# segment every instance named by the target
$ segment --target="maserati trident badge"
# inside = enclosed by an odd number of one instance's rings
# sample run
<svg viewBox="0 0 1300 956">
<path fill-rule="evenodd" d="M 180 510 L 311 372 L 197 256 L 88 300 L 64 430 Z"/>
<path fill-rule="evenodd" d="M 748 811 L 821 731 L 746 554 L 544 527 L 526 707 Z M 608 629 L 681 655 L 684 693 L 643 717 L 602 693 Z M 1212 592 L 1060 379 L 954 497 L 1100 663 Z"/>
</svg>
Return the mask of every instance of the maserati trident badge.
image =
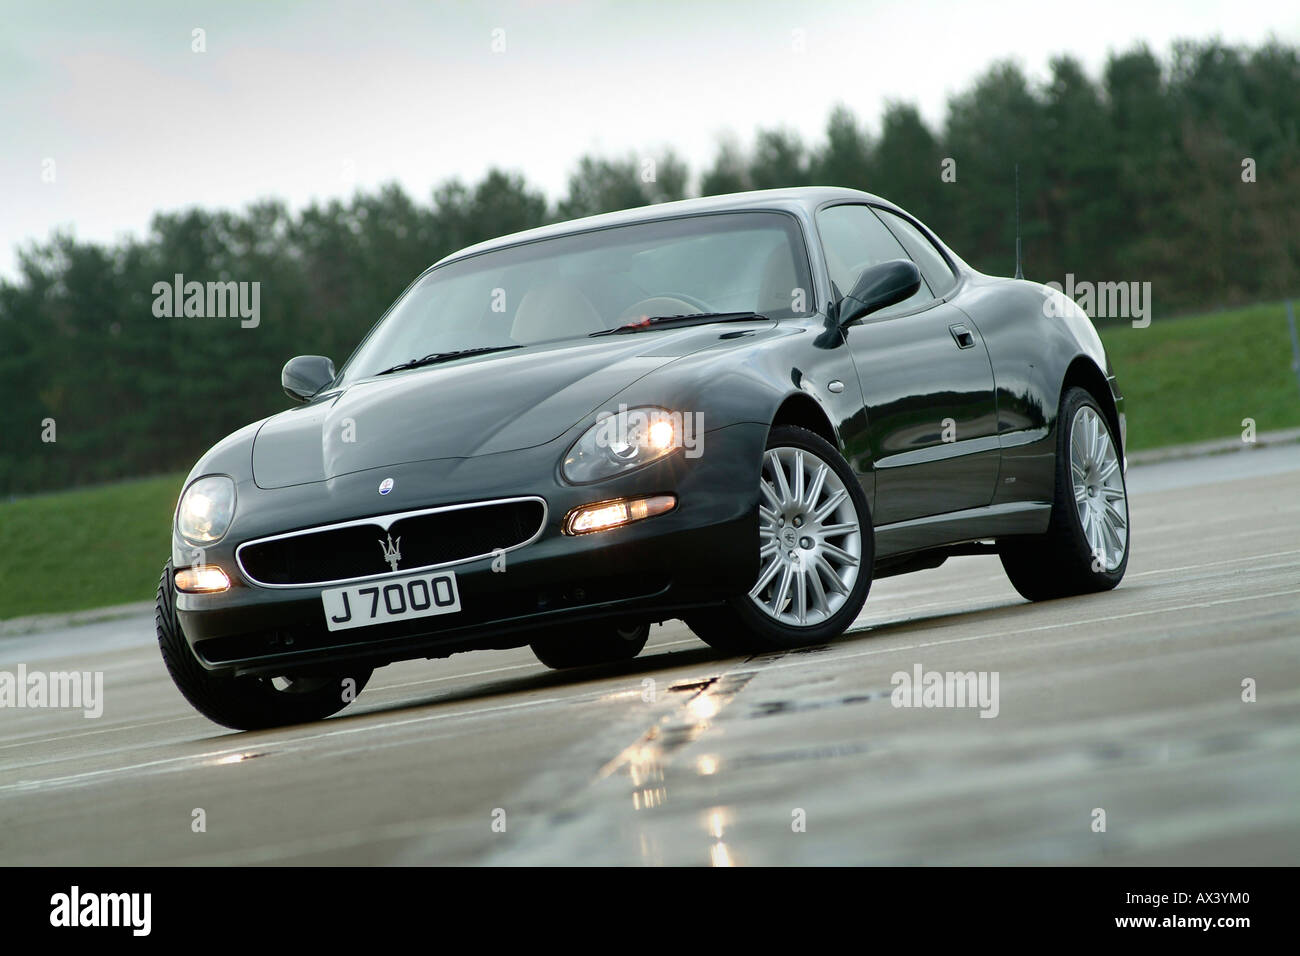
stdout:
<svg viewBox="0 0 1300 956">
<path fill-rule="evenodd" d="M 389 563 L 392 570 L 397 572 L 398 568 L 397 565 L 401 558 L 400 547 L 400 536 L 394 541 L 390 533 L 385 541 L 380 539 L 379 543 L 383 552 L 384 559 Z"/>
<path fill-rule="evenodd" d="M 392 489 L 394 485 L 394 480 L 390 477 L 383 479 L 379 486 L 378 490 L 380 495 L 387 495 Z"/>
</svg>

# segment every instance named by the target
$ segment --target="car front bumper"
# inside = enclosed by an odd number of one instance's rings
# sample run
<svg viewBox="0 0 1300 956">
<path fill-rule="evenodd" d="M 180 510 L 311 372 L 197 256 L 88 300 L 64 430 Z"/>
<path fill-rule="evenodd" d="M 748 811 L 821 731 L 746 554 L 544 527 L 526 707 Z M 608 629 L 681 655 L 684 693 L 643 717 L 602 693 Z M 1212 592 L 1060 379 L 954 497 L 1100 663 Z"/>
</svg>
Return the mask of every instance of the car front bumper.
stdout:
<svg viewBox="0 0 1300 956">
<path fill-rule="evenodd" d="M 600 618 L 665 619 L 685 609 L 716 603 L 749 587 L 758 572 L 757 525 L 758 470 L 767 426 L 742 423 L 707 432 L 701 455 L 689 459 L 680 451 L 624 477 L 577 487 L 562 481 L 558 466 L 568 438 L 530 449 L 466 459 L 444 459 L 371 469 L 322 482 L 263 490 L 250 481 L 240 482 L 235 523 L 221 542 L 199 553 L 179 539 L 173 539 L 173 565 L 180 568 L 202 563 L 221 567 L 230 579 L 231 589 L 217 594 L 177 593 L 177 612 L 184 634 L 204 667 L 217 672 L 266 675 L 302 672 L 351 662 L 370 667 L 409 658 L 445 656 L 460 650 L 523 645 L 537 628 Z M 543 531 L 534 541 L 503 555 L 441 565 L 455 572 L 462 606 L 457 613 L 330 632 L 326 626 L 320 591 L 337 585 L 268 588 L 249 581 L 234 558 L 237 546 L 245 541 L 335 522 L 463 502 L 483 502 L 523 495 L 540 495 L 548 505 Z M 573 508 L 607 499 L 669 493 L 678 496 L 674 511 L 606 531 L 574 536 L 561 533 L 564 518 Z M 392 491 L 381 498 L 377 488 L 386 477 L 393 480 Z M 401 569 L 390 577 L 407 577 L 413 571 Z"/>
</svg>

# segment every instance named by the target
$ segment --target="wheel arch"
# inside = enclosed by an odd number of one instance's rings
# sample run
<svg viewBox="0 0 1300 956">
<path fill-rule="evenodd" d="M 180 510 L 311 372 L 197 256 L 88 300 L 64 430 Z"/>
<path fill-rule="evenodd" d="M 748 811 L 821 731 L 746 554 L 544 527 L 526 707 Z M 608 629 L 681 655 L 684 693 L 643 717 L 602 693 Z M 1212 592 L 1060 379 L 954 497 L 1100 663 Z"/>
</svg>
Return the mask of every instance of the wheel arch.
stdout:
<svg viewBox="0 0 1300 956">
<path fill-rule="evenodd" d="M 788 425 L 802 427 L 822 437 L 838 450 L 843 450 L 837 432 L 823 408 L 815 399 L 803 392 L 794 392 L 784 398 L 777 408 L 770 424 L 771 429 L 781 425 Z"/>
<path fill-rule="evenodd" d="M 1079 355 L 1073 359 L 1067 368 L 1062 380 L 1059 396 L 1063 397 L 1067 390 L 1072 387 L 1080 387 L 1089 393 L 1098 403 L 1110 427 L 1118 448 L 1121 462 L 1126 451 L 1122 446 L 1123 438 L 1117 406 L 1109 383 L 1105 375 L 1089 356 Z"/>
</svg>

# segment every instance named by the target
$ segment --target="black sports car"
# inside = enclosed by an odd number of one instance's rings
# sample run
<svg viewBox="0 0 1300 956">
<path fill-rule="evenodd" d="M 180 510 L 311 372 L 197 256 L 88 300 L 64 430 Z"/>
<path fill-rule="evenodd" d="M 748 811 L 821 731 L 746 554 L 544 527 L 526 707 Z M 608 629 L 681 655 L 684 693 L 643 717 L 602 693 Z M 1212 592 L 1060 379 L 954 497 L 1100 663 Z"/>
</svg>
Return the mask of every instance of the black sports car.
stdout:
<svg viewBox="0 0 1300 956">
<path fill-rule="evenodd" d="M 735 652 L 796 647 L 835 638 L 856 619 L 873 578 L 936 566 L 953 554 L 998 553 L 1016 590 L 1031 600 L 1114 588 L 1126 570 L 1129 536 L 1123 461 L 1123 403 L 1092 322 L 1072 301 L 1040 284 L 979 274 L 904 210 L 870 194 L 839 188 L 797 188 L 678 202 L 545 227 L 466 248 L 429 268 L 398 298 L 339 371 L 324 356 L 297 356 L 283 367 L 283 389 L 302 405 L 247 426 L 219 442 L 194 466 L 178 503 L 171 556 L 158 588 L 157 623 L 162 654 L 179 689 L 201 713 L 228 727 L 251 728 L 322 718 L 346 706 L 379 664 L 527 644 L 552 668 L 631 659 L 644 646 L 650 623 L 680 617 L 709 645 Z"/>
</svg>

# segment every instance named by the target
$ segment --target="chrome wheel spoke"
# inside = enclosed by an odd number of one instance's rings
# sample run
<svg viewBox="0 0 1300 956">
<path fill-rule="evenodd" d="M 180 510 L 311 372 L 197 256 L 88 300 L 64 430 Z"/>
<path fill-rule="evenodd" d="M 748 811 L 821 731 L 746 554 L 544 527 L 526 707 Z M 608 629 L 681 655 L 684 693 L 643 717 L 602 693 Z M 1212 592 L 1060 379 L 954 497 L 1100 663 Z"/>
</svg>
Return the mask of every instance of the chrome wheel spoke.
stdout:
<svg viewBox="0 0 1300 956">
<path fill-rule="evenodd" d="M 848 499 L 848 492 L 841 488 L 832 493 L 825 503 L 823 503 L 813 515 L 814 520 L 821 523 L 843 503 Z"/>
<path fill-rule="evenodd" d="M 758 582 L 750 593 L 751 597 L 758 598 L 767 586 L 781 569 L 783 565 L 779 558 L 774 558 L 763 570 L 760 574 Z"/>
<path fill-rule="evenodd" d="M 807 624 L 808 601 L 807 584 L 807 571 L 801 569 L 795 575 L 795 609 L 797 618 L 800 624 Z"/>
<path fill-rule="evenodd" d="M 834 545 L 823 542 L 821 548 L 822 553 L 844 565 L 851 567 L 856 567 L 859 563 L 859 559 L 850 553 Z"/>
<path fill-rule="evenodd" d="M 1078 429 L 1071 437 L 1072 465 L 1082 470 L 1089 457 L 1086 445 L 1086 437 L 1082 429 Z"/>
<path fill-rule="evenodd" d="M 779 613 L 784 609 L 789 593 L 791 581 L 794 575 L 793 565 L 785 564 L 782 569 L 780 583 L 775 595 L 773 603 L 773 608 Z"/>
<path fill-rule="evenodd" d="M 819 555 L 814 559 L 818 570 L 824 573 L 827 581 L 833 591 L 842 596 L 848 594 L 848 589 L 840 577 L 835 570 L 823 556 Z"/>
<path fill-rule="evenodd" d="M 817 471 L 813 478 L 803 502 L 807 508 L 814 508 L 820 496 L 830 469 L 825 463 L 820 463 Z"/>
<path fill-rule="evenodd" d="M 1104 560 L 1106 555 L 1099 522 L 1095 518 L 1090 510 L 1087 526 L 1087 535 L 1092 554 L 1096 557 Z"/>
<path fill-rule="evenodd" d="M 853 523 L 838 523 L 836 524 L 822 525 L 821 530 L 822 537 L 832 536 L 836 536 L 858 532 L 858 526 Z"/>
<path fill-rule="evenodd" d="M 1112 503 L 1107 502 L 1103 514 L 1104 520 L 1107 525 L 1117 531 L 1127 527 L 1127 517 L 1114 507 Z"/>
<path fill-rule="evenodd" d="M 806 567 L 805 574 L 810 585 L 810 594 L 812 601 L 812 610 L 819 612 L 827 612 L 829 608 L 827 596 L 818 566 L 814 563 Z"/>
<path fill-rule="evenodd" d="M 776 495 L 779 505 L 783 507 L 791 501 L 791 493 L 784 465 L 779 457 L 772 457 L 772 470 L 776 485 Z"/>
<path fill-rule="evenodd" d="M 1104 518 L 1099 523 L 1103 540 L 1117 548 L 1122 547 L 1122 539 L 1117 528 L 1112 523 L 1108 518 Z"/>
<path fill-rule="evenodd" d="M 1115 456 L 1110 455 L 1099 464 L 1098 469 L 1098 479 L 1102 482 L 1108 481 L 1119 469 L 1119 462 Z"/>
</svg>

